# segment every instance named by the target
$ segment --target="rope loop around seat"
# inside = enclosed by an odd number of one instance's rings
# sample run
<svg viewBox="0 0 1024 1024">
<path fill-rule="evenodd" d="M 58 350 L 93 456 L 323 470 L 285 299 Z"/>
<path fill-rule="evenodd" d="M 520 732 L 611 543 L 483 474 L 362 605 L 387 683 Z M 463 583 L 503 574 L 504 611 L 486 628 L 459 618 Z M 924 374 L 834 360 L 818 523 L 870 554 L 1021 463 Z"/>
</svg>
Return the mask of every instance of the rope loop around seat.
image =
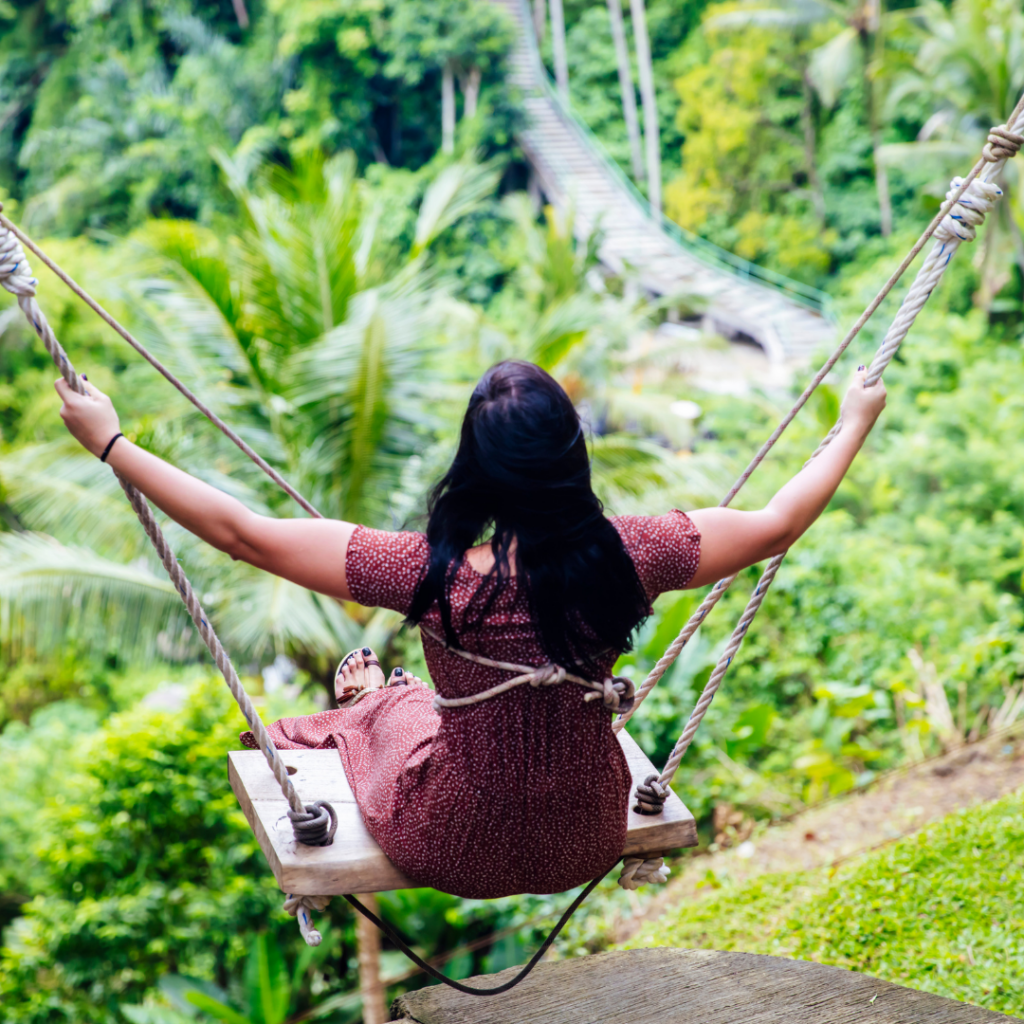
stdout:
<svg viewBox="0 0 1024 1024">
<path fill-rule="evenodd" d="M 633 807 L 634 812 L 644 815 L 656 815 L 661 813 L 671 791 L 671 787 L 666 783 L 661 782 L 657 773 L 652 773 L 647 776 L 642 784 L 638 784 L 636 788 L 636 803 Z"/>
<path fill-rule="evenodd" d="M 310 804 L 306 804 L 303 812 L 287 811 L 297 841 L 307 846 L 331 846 L 338 824 L 337 814 L 331 804 L 323 800 L 318 800 Z"/>
</svg>

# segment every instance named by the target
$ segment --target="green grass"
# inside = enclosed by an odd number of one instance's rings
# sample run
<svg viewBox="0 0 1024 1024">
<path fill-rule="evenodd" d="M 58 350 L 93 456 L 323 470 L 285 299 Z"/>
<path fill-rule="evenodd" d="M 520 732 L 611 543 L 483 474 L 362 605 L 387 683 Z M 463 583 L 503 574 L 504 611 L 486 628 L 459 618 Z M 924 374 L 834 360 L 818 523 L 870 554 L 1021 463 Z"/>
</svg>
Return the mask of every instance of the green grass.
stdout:
<svg viewBox="0 0 1024 1024">
<path fill-rule="evenodd" d="M 974 1003 L 1004 1013 L 1024 1017 L 1024 792 L 948 817 L 910 837 L 832 870 L 763 876 L 739 885 L 727 886 L 675 908 L 640 933 L 628 946 L 663 945 L 745 951 L 806 959 L 856 970 L 910 987 Z"/>
</svg>

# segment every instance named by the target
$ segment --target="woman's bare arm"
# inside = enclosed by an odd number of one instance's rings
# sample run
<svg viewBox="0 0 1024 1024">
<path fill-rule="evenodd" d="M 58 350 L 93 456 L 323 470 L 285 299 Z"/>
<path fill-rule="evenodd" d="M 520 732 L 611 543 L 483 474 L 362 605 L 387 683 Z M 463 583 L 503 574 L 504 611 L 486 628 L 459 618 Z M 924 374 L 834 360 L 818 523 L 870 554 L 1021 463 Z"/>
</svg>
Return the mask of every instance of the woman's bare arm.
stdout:
<svg viewBox="0 0 1024 1024">
<path fill-rule="evenodd" d="M 344 569 L 348 544 L 355 524 L 329 519 L 276 519 L 252 513 L 240 501 L 172 466 L 122 437 L 113 445 L 106 462 L 143 493 L 168 516 L 195 535 L 225 553 L 302 586 L 339 599 L 351 600 Z M 117 414 L 109 398 L 88 381 L 86 396 L 76 394 L 61 378 L 55 385 L 64 402 L 60 414 L 71 433 L 93 454 L 99 456 L 120 429 Z"/>
<path fill-rule="evenodd" d="M 700 562 L 690 586 L 701 587 L 786 550 L 811 526 L 827 506 L 885 405 L 886 391 L 881 382 L 868 389 L 863 386 L 865 372 L 861 368 L 847 392 L 842 409 L 842 427 L 826 449 L 782 488 L 762 511 L 747 512 L 724 508 L 712 508 L 693 511 L 690 517 L 701 534 Z"/>
</svg>

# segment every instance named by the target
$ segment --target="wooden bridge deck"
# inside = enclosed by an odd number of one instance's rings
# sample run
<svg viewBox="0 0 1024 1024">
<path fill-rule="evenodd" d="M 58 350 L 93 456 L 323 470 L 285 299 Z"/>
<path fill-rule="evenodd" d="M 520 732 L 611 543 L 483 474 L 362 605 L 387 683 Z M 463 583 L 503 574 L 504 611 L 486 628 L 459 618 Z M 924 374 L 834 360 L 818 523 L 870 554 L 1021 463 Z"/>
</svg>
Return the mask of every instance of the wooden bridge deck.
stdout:
<svg viewBox="0 0 1024 1024">
<path fill-rule="evenodd" d="M 1017 1020 L 979 1007 L 885 982 L 836 967 L 745 953 L 661 948 L 633 950 L 540 964 L 520 985 L 506 993 L 488 997 L 466 995 L 436 984 L 401 996 L 391 1008 L 392 1019 L 414 1024 L 1004 1024 Z M 486 988 L 509 979 L 515 969 L 470 981 Z"/>
<path fill-rule="evenodd" d="M 602 262 L 616 274 L 628 266 L 638 272 L 642 286 L 655 295 L 688 295 L 701 299 L 714 326 L 727 336 L 746 335 L 759 343 L 771 358 L 779 360 L 804 360 L 833 339 L 834 325 L 819 312 L 806 306 L 780 288 L 702 260 L 654 223 L 636 197 L 610 169 L 607 158 L 570 115 L 565 112 L 546 86 L 524 0 L 491 0 L 506 10 L 519 29 L 518 40 L 511 59 L 510 83 L 522 90 L 529 123 L 518 140 L 549 202 L 558 207 L 573 203 L 578 231 L 589 232 L 599 222 L 605 238 L 599 254 Z"/>
</svg>

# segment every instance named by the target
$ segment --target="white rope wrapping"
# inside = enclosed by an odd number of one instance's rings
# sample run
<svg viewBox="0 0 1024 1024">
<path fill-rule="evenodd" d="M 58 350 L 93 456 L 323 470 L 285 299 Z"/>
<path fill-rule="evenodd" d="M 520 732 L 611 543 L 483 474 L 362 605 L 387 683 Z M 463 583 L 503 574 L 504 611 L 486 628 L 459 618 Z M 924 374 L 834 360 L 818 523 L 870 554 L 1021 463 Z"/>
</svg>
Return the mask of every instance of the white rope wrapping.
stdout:
<svg viewBox="0 0 1024 1024">
<path fill-rule="evenodd" d="M 242 684 L 230 659 L 210 624 L 192 587 L 166 540 L 144 496 L 131 484 L 119 475 L 115 474 L 155 550 L 251 729 L 294 815 L 307 820 L 309 815 L 291 781 L 273 742 Z M 23 313 L 38 335 L 69 386 L 79 394 L 85 394 L 86 390 L 36 300 L 38 280 L 34 277 L 19 240 L 0 223 L 0 285 L 15 297 Z"/>
<path fill-rule="evenodd" d="M 314 927 L 310 913 L 311 910 L 322 911 L 326 909 L 331 900 L 331 896 L 321 895 L 296 895 L 290 894 L 286 896 L 283 908 L 286 913 L 296 918 L 303 938 L 307 944 L 314 947 L 320 945 L 322 938 L 321 933 Z"/>
</svg>

